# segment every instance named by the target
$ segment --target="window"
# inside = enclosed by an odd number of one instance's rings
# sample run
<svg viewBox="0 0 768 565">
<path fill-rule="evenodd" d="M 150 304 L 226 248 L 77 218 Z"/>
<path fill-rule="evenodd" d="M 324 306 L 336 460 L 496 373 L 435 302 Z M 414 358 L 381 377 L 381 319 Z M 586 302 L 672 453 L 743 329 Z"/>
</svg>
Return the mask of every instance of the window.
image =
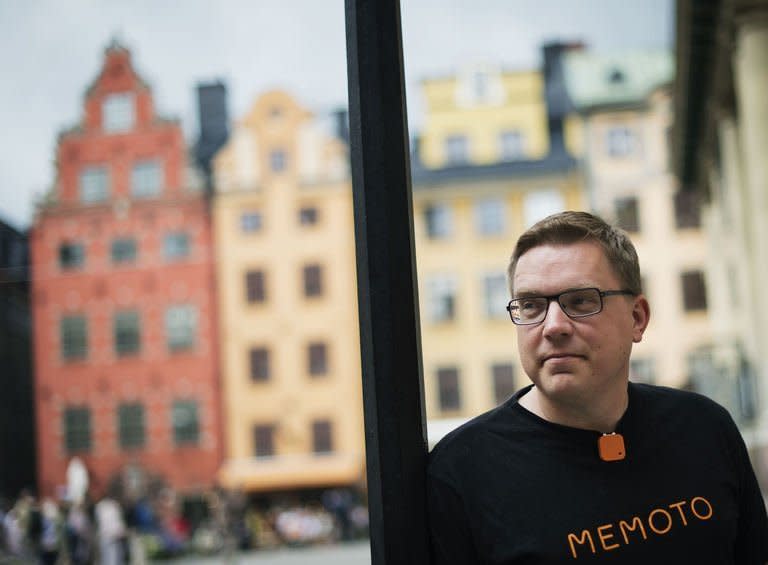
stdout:
<svg viewBox="0 0 768 565">
<path fill-rule="evenodd" d="M 60 337 L 62 358 L 69 361 L 85 359 L 87 355 L 87 343 L 88 339 L 87 330 L 87 321 L 84 315 L 74 315 L 72 316 L 64 316 L 60 322 Z"/>
<path fill-rule="evenodd" d="M 627 197 L 615 200 L 615 211 L 618 226 L 628 232 L 638 232 L 640 228 L 639 218 L 638 203 L 636 197 Z"/>
<path fill-rule="evenodd" d="M 461 406 L 458 369 L 454 367 L 447 367 L 437 369 L 438 396 L 440 411 L 453 411 L 460 410 Z"/>
<path fill-rule="evenodd" d="M 633 130 L 625 126 L 610 127 L 606 135 L 607 154 L 612 157 L 626 157 L 630 155 L 635 151 L 636 139 Z"/>
<path fill-rule="evenodd" d="M 726 267 L 726 276 L 728 291 L 728 297 L 729 307 L 737 309 L 741 307 L 741 295 L 739 291 L 739 271 L 733 264 L 729 262 Z"/>
<path fill-rule="evenodd" d="M 613 68 L 608 74 L 608 81 L 615 84 L 618 83 L 623 83 L 625 80 L 625 76 L 622 70 L 617 68 Z"/>
<path fill-rule="evenodd" d="M 240 220 L 241 231 L 245 233 L 250 233 L 260 231 L 262 228 L 263 221 L 261 213 L 257 211 L 249 211 L 241 213 Z"/>
<path fill-rule="evenodd" d="M 428 280 L 429 313 L 431 322 L 441 322 L 450 321 L 455 318 L 456 282 L 454 277 L 450 275 L 436 275 Z"/>
<path fill-rule="evenodd" d="M 303 268 L 304 294 L 307 297 L 321 296 L 323 292 L 322 279 L 322 270 L 320 265 L 312 264 L 313 265 L 308 265 Z"/>
<path fill-rule="evenodd" d="M 287 159 L 286 152 L 283 150 L 277 149 L 279 150 L 273 150 L 270 154 L 270 167 L 273 172 L 281 172 L 285 170 L 287 166 Z"/>
<path fill-rule="evenodd" d="M 516 392 L 515 383 L 515 376 L 514 365 L 507 363 L 492 365 L 492 371 L 494 398 L 495 403 L 499 404 L 505 401 Z"/>
<path fill-rule="evenodd" d="M 275 455 L 275 447 L 274 443 L 275 435 L 275 426 L 271 424 L 258 424 L 253 427 L 253 433 L 254 455 L 257 457 L 269 457 Z"/>
<path fill-rule="evenodd" d="M 176 306 L 172 306 L 166 309 L 165 318 L 166 341 L 169 350 L 173 352 L 190 349 L 194 346 L 196 340 L 197 326 L 197 310 L 195 306 L 191 305 L 180 305 Z"/>
<path fill-rule="evenodd" d="M 460 165 L 468 162 L 468 142 L 466 137 L 462 135 L 453 135 L 455 136 L 450 136 L 445 139 L 445 143 L 446 165 Z"/>
<path fill-rule="evenodd" d="M 519 130 L 503 131 L 499 138 L 500 151 L 501 159 L 507 161 L 519 160 L 524 158 L 524 139 L 522 134 Z"/>
<path fill-rule="evenodd" d="M 318 220 L 318 209 L 314 207 L 302 207 L 299 211 L 299 221 L 300 225 L 313 225 L 317 224 Z"/>
<path fill-rule="evenodd" d="M 327 347 L 325 343 L 319 342 L 314 343 L 310 343 L 307 349 L 307 355 L 308 371 L 310 375 L 315 376 L 325 375 L 328 371 L 327 354 Z"/>
<path fill-rule="evenodd" d="M 332 423 L 328 420 L 315 420 L 312 424 L 313 452 L 317 454 L 331 453 L 333 451 L 332 430 Z"/>
<path fill-rule="evenodd" d="M 550 215 L 564 210 L 565 203 L 562 194 L 556 189 L 544 189 L 525 193 L 523 205 L 526 228 L 531 226 L 538 221 Z"/>
<path fill-rule="evenodd" d="M 424 211 L 424 215 L 426 227 L 427 235 L 430 239 L 440 239 L 449 237 L 453 230 L 453 222 L 452 209 L 446 204 L 433 204 L 427 206 Z"/>
<path fill-rule="evenodd" d="M 137 244 L 135 239 L 131 238 L 119 238 L 112 241 L 111 246 L 111 259 L 114 264 L 131 263 L 135 261 L 137 256 Z"/>
<path fill-rule="evenodd" d="M 252 348 L 249 353 L 250 371 L 250 378 L 254 381 L 267 381 L 270 377 L 269 350 L 263 347 L 259 347 L 255 348 Z"/>
<path fill-rule="evenodd" d="M 160 161 L 156 160 L 146 160 L 137 162 L 133 166 L 131 174 L 131 195 L 137 198 L 143 198 L 155 196 L 159 194 L 162 188 L 163 182 L 163 173 Z"/>
<path fill-rule="evenodd" d="M 677 229 L 699 228 L 701 225 L 701 220 L 700 213 L 701 211 L 699 198 L 697 192 L 693 190 L 679 190 L 674 196 L 674 202 L 675 220 Z"/>
<path fill-rule="evenodd" d="M 477 233 L 485 236 L 496 235 L 501 235 L 504 231 L 504 202 L 500 199 L 486 199 L 477 202 L 474 209 L 475 213 L 475 225 Z"/>
<path fill-rule="evenodd" d="M 654 371 L 654 363 L 652 358 L 642 358 L 633 356 L 630 360 L 630 381 L 642 383 L 653 384 L 655 380 Z"/>
<path fill-rule="evenodd" d="M 121 448 L 137 448 L 145 446 L 145 415 L 144 408 L 141 404 L 135 403 L 129 404 L 121 404 L 118 408 L 118 420 L 119 442 Z"/>
<path fill-rule="evenodd" d="M 503 273 L 496 273 L 483 276 L 483 287 L 485 310 L 485 316 L 490 319 L 508 319 L 506 308 L 509 298 L 509 293 L 507 283 L 507 276 Z"/>
<path fill-rule="evenodd" d="M 103 166 L 90 166 L 82 170 L 79 177 L 80 200 L 84 203 L 95 203 L 104 201 L 109 197 L 110 182 L 108 169 Z"/>
<path fill-rule="evenodd" d="M 683 297 L 683 304 L 685 312 L 696 311 L 702 311 L 707 309 L 707 302 L 705 280 L 703 271 L 689 271 L 682 273 L 681 278 Z"/>
<path fill-rule="evenodd" d="M 259 270 L 247 272 L 245 277 L 246 289 L 246 299 L 248 303 L 254 303 L 263 302 L 266 300 L 265 279 L 265 275 L 263 271 Z"/>
<path fill-rule="evenodd" d="M 172 426 L 173 430 L 174 444 L 178 446 L 185 445 L 194 445 L 198 443 L 199 439 L 199 425 L 198 406 L 195 401 L 174 401 L 172 408 Z"/>
<path fill-rule="evenodd" d="M 90 451 L 91 447 L 91 416 L 89 408 L 85 407 L 66 407 L 63 414 L 64 442 L 64 448 L 67 453 Z"/>
<path fill-rule="evenodd" d="M 83 244 L 77 243 L 62 243 L 59 247 L 59 265 L 62 270 L 66 270 L 82 268 L 84 265 L 85 257 L 85 253 Z"/>
<path fill-rule="evenodd" d="M 490 77 L 488 72 L 480 70 L 476 70 L 471 75 L 471 81 L 474 100 L 480 103 L 487 101 L 490 93 Z"/>
<path fill-rule="evenodd" d="M 188 234 L 184 232 L 174 232 L 165 234 L 163 244 L 163 254 L 166 260 L 175 260 L 184 258 L 188 256 L 190 252 L 190 247 Z"/>
<path fill-rule="evenodd" d="M 134 354 L 138 352 L 140 348 L 140 332 L 139 313 L 135 311 L 117 312 L 114 319 L 113 328 L 115 351 L 118 356 L 124 356 Z"/>
<path fill-rule="evenodd" d="M 119 93 L 106 96 L 103 102 L 102 109 L 103 130 L 107 132 L 114 133 L 128 131 L 133 127 L 135 119 L 135 111 L 134 98 L 132 93 Z"/>
</svg>

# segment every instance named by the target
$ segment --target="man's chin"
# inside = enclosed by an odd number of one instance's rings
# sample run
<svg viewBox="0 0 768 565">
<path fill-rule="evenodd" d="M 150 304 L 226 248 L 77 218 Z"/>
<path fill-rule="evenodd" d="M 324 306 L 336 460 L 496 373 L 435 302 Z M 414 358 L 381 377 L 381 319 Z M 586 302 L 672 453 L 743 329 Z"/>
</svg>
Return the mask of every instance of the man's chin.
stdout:
<svg viewBox="0 0 768 565">
<path fill-rule="evenodd" d="M 583 379 L 576 374 L 571 372 L 563 371 L 542 376 L 537 384 L 537 388 L 546 396 L 570 395 L 581 391 L 584 384 Z"/>
</svg>

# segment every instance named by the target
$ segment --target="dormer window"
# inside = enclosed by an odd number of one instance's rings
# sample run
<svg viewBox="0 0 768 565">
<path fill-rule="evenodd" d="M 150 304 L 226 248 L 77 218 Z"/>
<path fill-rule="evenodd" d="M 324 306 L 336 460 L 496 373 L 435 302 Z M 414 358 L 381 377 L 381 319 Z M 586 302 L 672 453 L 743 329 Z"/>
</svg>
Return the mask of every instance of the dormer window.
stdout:
<svg viewBox="0 0 768 565">
<path fill-rule="evenodd" d="M 619 84 L 625 82 L 625 76 L 621 69 L 613 68 L 609 73 L 608 78 L 610 83 L 615 84 Z"/>
<path fill-rule="evenodd" d="M 120 93 L 108 95 L 103 101 L 102 112 L 103 128 L 105 132 L 114 133 L 128 131 L 133 128 L 135 120 L 135 108 L 134 97 L 132 93 Z"/>
<path fill-rule="evenodd" d="M 477 71 L 472 74 L 472 86 L 474 98 L 479 102 L 483 102 L 487 100 L 489 96 L 489 86 L 490 78 L 487 72 L 483 71 Z"/>
<path fill-rule="evenodd" d="M 287 156 L 285 151 L 281 149 L 275 149 L 270 154 L 270 166 L 272 171 L 277 173 L 285 171 L 287 164 Z"/>
</svg>

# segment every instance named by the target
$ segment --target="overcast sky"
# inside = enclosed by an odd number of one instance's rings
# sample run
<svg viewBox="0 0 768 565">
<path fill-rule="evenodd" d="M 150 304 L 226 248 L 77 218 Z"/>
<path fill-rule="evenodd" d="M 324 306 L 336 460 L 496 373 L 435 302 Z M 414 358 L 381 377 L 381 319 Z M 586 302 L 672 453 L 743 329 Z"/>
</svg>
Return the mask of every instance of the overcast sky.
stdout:
<svg viewBox="0 0 768 565">
<path fill-rule="evenodd" d="M 198 82 L 222 78 L 228 86 L 230 118 L 238 119 L 261 92 L 274 87 L 288 89 L 308 108 L 320 114 L 346 104 L 344 0 L 0 0 L 0 67 L 3 71 L 0 93 L 0 122 L 5 127 L 0 140 L 0 218 L 22 229 L 32 221 L 32 200 L 49 189 L 54 177 L 53 160 L 56 135 L 63 128 L 77 123 L 81 115 L 83 93 L 100 68 L 105 47 L 114 36 L 132 50 L 135 66 L 152 87 L 159 113 L 181 118 L 188 144 L 196 137 L 195 87 Z M 470 63 L 489 62 L 508 68 L 532 68 L 540 66 L 540 45 L 553 39 L 582 40 L 595 52 L 673 47 L 674 19 L 672 0 L 401 0 L 409 118 L 412 132 L 418 129 L 422 117 L 418 80 L 424 77 L 450 73 Z"/>
</svg>

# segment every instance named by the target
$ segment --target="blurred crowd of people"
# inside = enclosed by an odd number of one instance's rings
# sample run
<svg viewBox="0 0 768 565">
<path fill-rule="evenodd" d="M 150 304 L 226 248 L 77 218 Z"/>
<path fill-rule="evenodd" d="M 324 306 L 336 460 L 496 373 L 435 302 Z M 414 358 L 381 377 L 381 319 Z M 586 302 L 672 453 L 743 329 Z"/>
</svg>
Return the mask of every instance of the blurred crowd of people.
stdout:
<svg viewBox="0 0 768 565">
<path fill-rule="evenodd" d="M 195 505 L 185 505 L 173 491 L 165 488 L 153 496 L 126 502 L 115 496 L 107 495 L 95 501 L 72 502 L 36 497 L 24 491 L 15 501 L 0 501 L 0 561 L 64 565 L 99 564 L 103 565 L 142 564 L 158 559 L 171 558 L 189 553 L 206 554 L 225 553 L 286 545 L 303 545 L 365 538 L 368 534 L 368 515 L 366 509 L 350 491 L 343 489 L 329 490 L 309 502 L 289 498 L 256 505 L 241 492 L 216 489 L 209 492 Z"/>
</svg>

